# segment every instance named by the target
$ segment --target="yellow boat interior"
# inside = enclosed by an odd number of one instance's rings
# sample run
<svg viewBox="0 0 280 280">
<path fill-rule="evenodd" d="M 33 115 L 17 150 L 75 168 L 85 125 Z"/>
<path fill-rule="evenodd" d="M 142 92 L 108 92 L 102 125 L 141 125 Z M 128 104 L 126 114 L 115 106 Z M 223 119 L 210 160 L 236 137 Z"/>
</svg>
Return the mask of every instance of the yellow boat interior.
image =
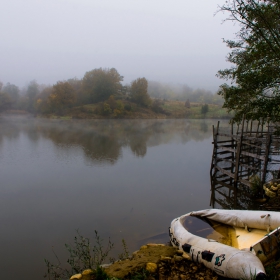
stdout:
<svg viewBox="0 0 280 280">
<path fill-rule="evenodd" d="M 250 228 L 239 228 L 224 224 L 211 220 L 194 216 L 186 216 L 180 220 L 182 224 L 187 231 L 197 236 L 208 239 L 210 243 L 211 242 L 218 242 L 242 250 L 249 250 L 256 254 L 263 263 L 265 263 L 273 257 L 274 257 L 278 250 L 279 252 L 280 232 L 276 231 L 279 233 L 279 238 L 275 231 L 269 233 L 265 230 Z"/>
</svg>

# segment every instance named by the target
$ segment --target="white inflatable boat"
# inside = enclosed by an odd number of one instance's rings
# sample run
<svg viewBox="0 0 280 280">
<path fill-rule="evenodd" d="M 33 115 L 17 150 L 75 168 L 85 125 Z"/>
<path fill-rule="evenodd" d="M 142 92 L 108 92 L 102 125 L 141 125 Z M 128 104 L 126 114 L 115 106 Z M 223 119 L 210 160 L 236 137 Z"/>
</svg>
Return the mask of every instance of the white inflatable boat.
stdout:
<svg viewBox="0 0 280 280">
<path fill-rule="evenodd" d="M 189 213 L 173 220 L 169 232 L 172 245 L 184 251 L 193 261 L 202 263 L 207 267 L 213 270 L 219 275 L 230 278 L 243 279 L 252 279 L 254 275 L 257 280 L 263 279 L 266 277 L 263 265 L 277 254 L 280 250 L 280 218 L 280 212 L 264 211 L 229 210 L 209 209 Z"/>
</svg>

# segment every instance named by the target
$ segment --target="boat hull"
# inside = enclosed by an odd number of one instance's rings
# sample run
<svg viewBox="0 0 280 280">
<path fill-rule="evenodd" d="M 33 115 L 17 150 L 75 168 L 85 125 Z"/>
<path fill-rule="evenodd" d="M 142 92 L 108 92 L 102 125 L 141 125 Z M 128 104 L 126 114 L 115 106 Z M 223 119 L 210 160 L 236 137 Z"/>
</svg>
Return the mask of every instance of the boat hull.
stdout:
<svg viewBox="0 0 280 280">
<path fill-rule="evenodd" d="M 251 279 L 253 275 L 260 279 L 265 278 L 265 270 L 261 261 L 254 253 L 249 250 L 242 250 L 225 245 L 209 239 L 200 237 L 191 233 L 185 229 L 182 222 L 187 216 L 210 217 L 218 216 L 218 222 L 223 222 L 221 217 L 227 216 L 230 225 L 236 226 L 253 227 L 257 223 L 258 225 L 258 219 L 265 219 L 260 222 L 262 228 L 272 227 L 280 224 L 280 213 L 272 216 L 275 216 L 275 221 L 272 221 L 271 216 L 267 216 L 271 212 L 257 211 L 251 211 L 244 213 L 229 210 L 225 210 L 209 209 L 186 214 L 172 221 L 170 229 L 170 238 L 172 245 L 177 247 L 182 250 L 189 256 L 189 258 L 195 262 L 202 263 L 207 267 L 213 270 L 219 275 L 230 278 L 247 279 Z M 247 218 L 253 215 L 254 218 L 250 220 Z"/>
</svg>

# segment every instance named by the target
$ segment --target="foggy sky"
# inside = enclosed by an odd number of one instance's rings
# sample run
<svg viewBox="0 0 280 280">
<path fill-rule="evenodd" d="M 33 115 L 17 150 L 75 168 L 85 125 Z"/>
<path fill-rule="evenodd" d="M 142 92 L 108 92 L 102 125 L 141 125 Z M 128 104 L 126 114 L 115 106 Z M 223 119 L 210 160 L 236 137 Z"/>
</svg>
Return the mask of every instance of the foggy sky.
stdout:
<svg viewBox="0 0 280 280">
<path fill-rule="evenodd" d="M 41 84 L 53 84 L 58 81 L 75 77 L 82 78 L 85 72 L 100 67 L 115 67 L 124 78 L 124 82 L 128 83 L 139 77 L 145 77 L 149 80 L 186 84 L 194 88 L 203 88 L 215 91 L 223 81 L 215 77 L 217 71 L 229 66 L 224 59 L 229 51 L 221 38 L 234 38 L 234 33 L 238 28 L 230 23 L 220 24 L 226 16 L 220 13 L 214 17 L 218 4 L 223 4 L 226 0 L 202 0 L 198 1 L 188 0 L 17 0 L 10 0 L 1 2 L 0 33 L 0 81 L 13 83 L 21 87 L 34 79 Z"/>
</svg>

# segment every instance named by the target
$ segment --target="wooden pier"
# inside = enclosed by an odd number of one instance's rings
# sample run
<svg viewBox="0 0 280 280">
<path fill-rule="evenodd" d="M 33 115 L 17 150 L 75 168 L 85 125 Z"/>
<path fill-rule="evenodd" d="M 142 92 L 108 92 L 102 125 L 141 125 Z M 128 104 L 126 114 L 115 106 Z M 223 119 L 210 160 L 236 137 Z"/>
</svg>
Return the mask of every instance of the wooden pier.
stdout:
<svg viewBox="0 0 280 280">
<path fill-rule="evenodd" d="M 225 128 L 220 127 L 220 121 L 215 128 L 213 125 L 213 152 L 210 172 L 212 196 L 209 204 L 214 207 L 216 202 L 223 207 L 221 200 L 217 201 L 215 193 L 218 193 L 220 198 L 224 196 L 231 199 L 228 207 L 233 208 L 242 208 L 242 200 L 248 201 L 252 195 L 252 181 L 254 177 L 259 179 L 259 195 L 263 194 L 262 185 L 269 180 L 278 175 L 280 166 L 280 137 L 275 134 L 275 126 L 269 125 L 265 125 L 260 122 L 245 121 L 244 117 L 241 124 Z M 226 202 L 226 198 L 222 201 Z"/>
</svg>

